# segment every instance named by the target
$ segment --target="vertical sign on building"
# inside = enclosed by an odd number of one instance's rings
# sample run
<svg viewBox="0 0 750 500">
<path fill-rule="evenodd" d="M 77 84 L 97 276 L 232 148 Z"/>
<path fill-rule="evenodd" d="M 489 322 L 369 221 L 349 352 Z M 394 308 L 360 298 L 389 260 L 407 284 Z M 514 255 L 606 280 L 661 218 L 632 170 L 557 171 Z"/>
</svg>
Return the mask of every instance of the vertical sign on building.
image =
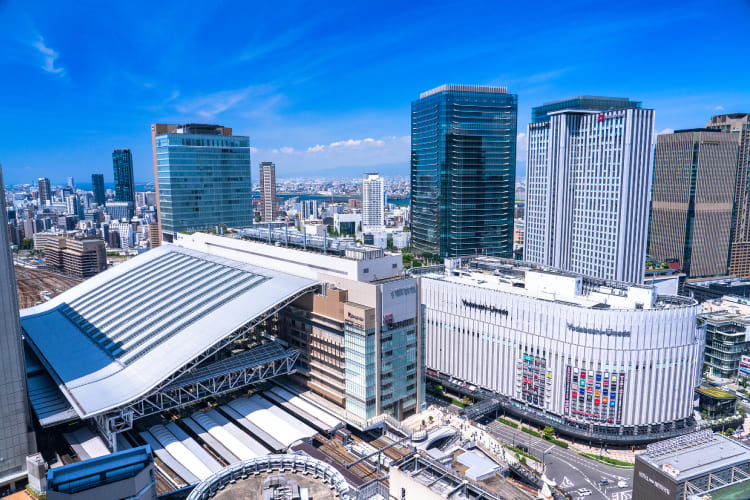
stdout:
<svg viewBox="0 0 750 500">
<path fill-rule="evenodd" d="M 571 368 L 569 364 L 566 368 L 565 396 L 565 400 L 564 409 L 565 414 L 570 414 L 570 403 L 571 389 L 570 385 L 571 377 Z"/>
<path fill-rule="evenodd" d="M 621 372 L 619 376 L 618 383 L 617 395 L 619 400 L 617 404 L 617 418 L 616 423 L 621 425 L 622 421 L 623 396 L 625 377 L 625 373 Z"/>
</svg>

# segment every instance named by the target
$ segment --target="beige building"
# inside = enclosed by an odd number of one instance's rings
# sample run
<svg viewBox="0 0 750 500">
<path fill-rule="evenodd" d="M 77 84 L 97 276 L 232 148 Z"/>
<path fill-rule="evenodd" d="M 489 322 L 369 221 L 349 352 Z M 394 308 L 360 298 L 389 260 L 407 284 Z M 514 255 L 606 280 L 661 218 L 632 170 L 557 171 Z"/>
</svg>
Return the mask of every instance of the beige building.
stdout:
<svg viewBox="0 0 750 500">
<path fill-rule="evenodd" d="M 676 259 L 680 268 L 689 278 L 727 275 L 729 256 L 738 145 L 738 135 L 724 132 L 695 129 L 659 135 L 656 147 L 648 254 L 664 261 Z"/>
<path fill-rule="evenodd" d="M 277 215 L 276 191 L 275 170 L 275 164 L 272 162 L 261 162 L 259 167 L 260 179 L 261 211 L 262 222 L 270 222 L 275 220 Z"/>
<path fill-rule="evenodd" d="M 732 229 L 729 268 L 729 274 L 741 277 L 750 277 L 750 188 L 748 184 L 750 176 L 750 113 L 734 113 L 729 114 L 713 116 L 705 128 L 729 132 L 739 140 L 736 168 L 736 181 L 734 185 L 734 212 L 732 224 Z"/>
<path fill-rule="evenodd" d="M 34 248 L 44 251 L 45 259 L 45 267 L 50 270 L 61 272 L 68 275 L 84 279 L 93 276 L 106 269 L 106 252 L 103 240 L 95 239 L 79 239 L 48 233 L 35 233 L 34 238 Z"/>
</svg>

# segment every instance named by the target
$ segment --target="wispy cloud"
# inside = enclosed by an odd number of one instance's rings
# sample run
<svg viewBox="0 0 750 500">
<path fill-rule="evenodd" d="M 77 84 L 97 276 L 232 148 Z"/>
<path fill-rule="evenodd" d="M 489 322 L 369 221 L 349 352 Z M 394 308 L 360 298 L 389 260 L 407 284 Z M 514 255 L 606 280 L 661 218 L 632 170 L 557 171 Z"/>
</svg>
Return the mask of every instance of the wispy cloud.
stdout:
<svg viewBox="0 0 750 500">
<path fill-rule="evenodd" d="M 46 45 L 43 36 L 38 36 L 37 40 L 31 44 L 43 57 L 44 62 L 42 69 L 46 72 L 59 75 L 64 76 L 66 70 L 62 67 L 56 67 L 55 64 L 59 56 L 59 53 Z"/>
<path fill-rule="evenodd" d="M 174 97 L 176 101 L 175 108 L 180 114 L 187 115 L 196 115 L 204 119 L 211 119 L 220 114 L 231 109 L 235 108 L 239 105 L 255 99 L 264 101 L 260 104 L 256 102 L 252 103 L 253 108 L 258 105 L 265 106 L 269 106 L 269 101 L 276 102 L 280 97 L 273 94 L 274 89 L 266 85 L 262 85 L 238 89 L 221 91 L 207 94 L 192 98 L 179 99 L 179 94 Z"/>
<path fill-rule="evenodd" d="M 719 105 L 718 104 L 715 108 L 714 106 L 714 111 L 724 111 L 725 108 L 723 106 Z"/>
<path fill-rule="evenodd" d="M 666 128 L 659 132 L 659 135 L 669 134 L 673 134 L 674 133 L 674 129 L 670 128 Z"/>
</svg>

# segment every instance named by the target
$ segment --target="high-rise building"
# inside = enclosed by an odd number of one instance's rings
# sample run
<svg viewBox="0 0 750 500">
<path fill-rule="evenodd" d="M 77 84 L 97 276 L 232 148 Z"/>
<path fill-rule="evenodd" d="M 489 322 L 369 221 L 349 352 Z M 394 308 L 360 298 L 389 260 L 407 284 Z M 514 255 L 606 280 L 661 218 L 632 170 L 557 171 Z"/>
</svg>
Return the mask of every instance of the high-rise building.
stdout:
<svg viewBox="0 0 750 500">
<path fill-rule="evenodd" d="M 517 120 L 517 95 L 508 93 L 506 88 L 463 85 L 444 85 L 421 94 L 419 99 L 412 102 L 411 131 L 412 154 L 411 163 L 411 218 L 412 246 L 415 252 L 437 258 L 474 254 L 511 256 L 513 249 L 513 219 L 515 184 Z"/>
<path fill-rule="evenodd" d="M 549 113 L 549 120 L 530 124 L 528 134 L 527 189 L 524 235 L 524 260 L 599 278 L 642 283 L 644 278 L 654 146 L 654 111 L 636 108 L 618 110 L 601 112 L 569 109 Z"/>
<path fill-rule="evenodd" d="M 104 179 L 103 174 L 92 174 L 92 187 L 94 198 L 94 202 L 100 206 L 104 206 L 106 199 L 105 194 Z"/>
<path fill-rule="evenodd" d="M 0 379 L 0 449 L 0 487 L 16 483 L 26 475 L 26 456 L 34 452 L 36 447 L 34 433 L 31 424 L 27 393 L 25 365 L 21 333 L 15 275 L 7 230 L 3 229 L 0 233 L 0 284 L 3 288 L 0 294 L 0 365 L 2 372 Z M 0 207 L 6 206 L 2 171 L 0 167 Z M 0 212 L 0 227 L 5 228 L 8 224 L 6 211 L 4 207 Z"/>
<path fill-rule="evenodd" d="M 383 179 L 376 173 L 366 173 L 363 178 L 362 187 L 362 225 L 364 231 L 373 230 L 383 230 L 385 223 L 385 192 Z"/>
<path fill-rule="evenodd" d="M 260 162 L 260 183 L 261 205 L 261 216 L 263 222 L 270 222 L 276 219 L 277 212 L 276 195 L 275 164 L 272 162 Z"/>
<path fill-rule="evenodd" d="M 68 187 L 72 189 L 73 190 L 75 190 L 75 186 L 74 179 L 71 175 L 69 178 L 68 176 L 67 183 Z"/>
<path fill-rule="evenodd" d="M 131 151 L 128 149 L 115 149 L 112 154 L 115 185 L 115 201 L 122 202 L 135 202 L 135 194 L 134 177 Z"/>
<path fill-rule="evenodd" d="M 51 185 L 49 178 L 38 178 L 39 198 L 39 202 L 40 206 L 45 206 L 52 202 L 52 198 Z"/>
<path fill-rule="evenodd" d="M 149 244 L 149 248 L 153 248 L 161 246 L 161 233 L 159 232 L 158 223 L 156 222 L 149 222 L 147 232 L 148 230 L 147 236 Z"/>
<path fill-rule="evenodd" d="M 105 206 L 108 213 L 113 221 L 121 221 L 124 219 L 129 222 L 133 218 L 135 210 L 133 202 L 108 201 Z"/>
<path fill-rule="evenodd" d="M 739 136 L 739 145 L 734 197 L 734 208 L 730 252 L 729 273 L 741 277 L 750 277 L 750 113 L 736 113 L 732 114 L 718 115 L 712 117 L 706 128 L 730 132 Z"/>
<path fill-rule="evenodd" d="M 656 147 L 650 219 L 648 253 L 661 260 L 671 262 L 674 258 L 688 278 L 727 275 L 739 136 L 735 134 L 698 129 L 658 135 Z"/>
<path fill-rule="evenodd" d="M 77 216 L 79 219 L 83 219 L 83 211 L 81 203 L 79 199 L 78 195 L 71 195 L 66 199 L 67 211 L 68 214 Z"/>
<path fill-rule="evenodd" d="M 542 105 L 532 108 L 532 123 L 537 123 L 549 121 L 552 113 L 559 111 L 571 109 L 596 111 L 600 112 L 613 110 L 628 109 L 639 109 L 643 104 L 639 101 L 631 101 L 627 98 L 594 96 L 577 96 L 549 102 Z"/>
<path fill-rule="evenodd" d="M 176 232 L 204 230 L 222 224 L 236 228 L 252 225 L 251 170 L 249 136 L 232 136 L 232 129 L 220 126 L 195 124 L 179 125 L 154 124 L 152 128 L 158 201 L 158 216 L 163 237 L 169 242 Z"/>
</svg>

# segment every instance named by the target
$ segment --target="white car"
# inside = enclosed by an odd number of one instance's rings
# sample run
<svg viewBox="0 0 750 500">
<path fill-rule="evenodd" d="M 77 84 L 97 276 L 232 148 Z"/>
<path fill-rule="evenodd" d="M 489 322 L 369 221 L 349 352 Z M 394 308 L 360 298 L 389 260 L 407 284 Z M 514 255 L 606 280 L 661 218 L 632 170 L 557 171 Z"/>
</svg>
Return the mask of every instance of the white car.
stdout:
<svg viewBox="0 0 750 500">
<path fill-rule="evenodd" d="M 582 497 L 589 496 L 592 494 L 591 490 L 590 490 L 586 488 L 582 488 L 578 490 L 578 494 Z"/>
<path fill-rule="evenodd" d="M 627 487 L 627 482 L 624 480 L 619 480 L 617 484 L 617 485 L 619 488 L 623 488 Z"/>
</svg>

